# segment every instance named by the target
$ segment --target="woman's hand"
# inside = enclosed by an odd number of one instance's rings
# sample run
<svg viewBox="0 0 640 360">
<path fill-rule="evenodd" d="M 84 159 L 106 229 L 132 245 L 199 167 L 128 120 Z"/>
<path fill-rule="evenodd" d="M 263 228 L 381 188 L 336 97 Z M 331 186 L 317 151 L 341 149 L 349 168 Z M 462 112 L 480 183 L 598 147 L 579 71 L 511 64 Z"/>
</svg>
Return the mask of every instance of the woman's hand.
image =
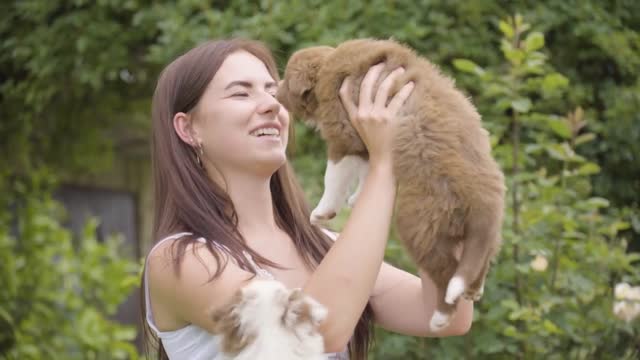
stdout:
<svg viewBox="0 0 640 360">
<path fill-rule="evenodd" d="M 391 164 L 392 142 L 396 123 L 394 121 L 401 107 L 410 95 L 414 87 L 413 82 L 406 83 L 389 102 L 389 95 L 390 89 L 396 79 L 404 72 L 403 68 L 395 69 L 382 81 L 374 98 L 373 93 L 374 87 L 385 65 L 381 63 L 371 67 L 361 82 L 358 106 L 352 100 L 351 78 L 347 78 L 343 81 L 340 91 L 340 97 L 347 111 L 352 124 L 365 144 L 369 153 L 371 167 Z"/>
</svg>

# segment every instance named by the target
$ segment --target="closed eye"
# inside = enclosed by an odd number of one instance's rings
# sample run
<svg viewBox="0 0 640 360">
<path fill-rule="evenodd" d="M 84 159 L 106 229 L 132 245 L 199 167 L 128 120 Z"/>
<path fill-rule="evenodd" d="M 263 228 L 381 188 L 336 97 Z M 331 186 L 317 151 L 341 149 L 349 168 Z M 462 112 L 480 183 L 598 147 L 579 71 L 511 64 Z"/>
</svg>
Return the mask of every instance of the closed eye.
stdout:
<svg viewBox="0 0 640 360">
<path fill-rule="evenodd" d="M 235 93 L 230 96 L 234 97 L 248 97 L 249 95 L 249 94 L 245 92 L 241 92 L 239 93 Z"/>
</svg>

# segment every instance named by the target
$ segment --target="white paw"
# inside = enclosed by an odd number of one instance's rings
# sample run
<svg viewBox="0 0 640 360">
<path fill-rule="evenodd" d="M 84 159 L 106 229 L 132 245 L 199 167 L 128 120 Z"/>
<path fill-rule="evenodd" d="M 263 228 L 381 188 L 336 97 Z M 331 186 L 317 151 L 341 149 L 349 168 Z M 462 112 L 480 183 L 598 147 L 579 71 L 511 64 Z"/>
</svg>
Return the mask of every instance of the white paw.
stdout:
<svg viewBox="0 0 640 360">
<path fill-rule="evenodd" d="M 350 208 L 353 208 L 357 200 L 359 193 L 357 192 L 353 194 L 352 194 L 348 199 L 347 203 Z"/>
<path fill-rule="evenodd" d="M 465 289 L 465 283 L 463 278 L 459 276 L 454 276 L 450 281 L 448 285 L 445 298 L 445 302 L 449 304 L 454 304 L 457 299 L 464 293 Z"/>
<path fill-rule="evenodd" d="M 316 224 L 321 224 L 326 222 L 332 219 L 337 215 L 336 211 L 329 209 L 321 209 L 317 208 L 312 211 L 310 218 L 311 223 Z"/>
<path fill-rule="evenodd" d="M 322 305 L 314 300 L 311 299 L 311 318 L 312 322 L 315 326 L 319 326 L 326 318 L 328 314 L 328 312 L 327 308 Z"/>
<path fill-rule="evenodd" d="M 431 319 L 430 324 L 430 329 L 432 332 L 436 332 L 441 330 L 449 325 L 451 316 L 447 314 L 442 313 L 438 311 L 435 311 Z"/>
</svg>

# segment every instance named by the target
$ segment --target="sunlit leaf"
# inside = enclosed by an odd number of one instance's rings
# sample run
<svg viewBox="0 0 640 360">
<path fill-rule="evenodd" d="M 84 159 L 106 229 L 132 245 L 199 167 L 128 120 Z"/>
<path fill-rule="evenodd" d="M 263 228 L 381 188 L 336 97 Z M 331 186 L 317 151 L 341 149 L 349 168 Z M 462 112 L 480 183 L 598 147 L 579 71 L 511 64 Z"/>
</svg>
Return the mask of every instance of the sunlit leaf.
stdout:
<svg viewBox="0 0 640 360">
<path fill-rule="evenodd" d="M 545 42 L 544 40 L 544 36 L 542 33 L 538 32 L 532 32 L 527 35 L 527 36 L 525 40 L 525 49 L 529 52 L 537 50 L 543 47 Z"/>
<path fill-rule="evenodd" d="M 504 35 L 505 36 L 508 38 L 509 38 L 513 37 L 514 33 L 513 28 L 510 24 L 502 20 L 500 21 L 499 22 L 499 28 Z"/>
<path fill-rule="evenodd" d="M 548 92 L 556 91 L 557 90 L 567 88 L 569 81 L 566 77 L 558 73 L 546 74 L 543 80 L 542 85 L 543 91 Z"/>
<path fill-rule="evenodd" d="M 589 142 L 595 139 L 595 134 L 591 133 L 588 133 L 584 134 L 577 136 L 574 142 L 577 146 L 578 145 Z"/>
<path fill-rule="evenodd" d="M 565 119 L 562 119 L 558 120 L 551 120 L 548 122 L 549 126 L 553 131 L 556 134 L 565 139 L 569 139 L 571 136 L 571 130 L 569 125 Z"/>
<path fill-rule="evenodd" d="M 515 110 L 521 113 L 525 113 L 529 112 L 530 109 L 532 104 L 530 99 L 526 98 L 518 98 L 520 99 L 513 100 L 511 103 L 511 107 Z"/>
<path fill-rule="evenodd" d="M 480 75 L 484 73 L 484 70 L 472 61 L 465 59 L 455 59 L 453 62 L 454 66 L 458 69 L 465 72 L 472 73 Z"/>
<path fill-rule="evenodd" d="M 583 175 L 591 175 L 599 173 L 601 169 L 597 164 L 593 163 L 588 163 L 581 165 L 578 169 L 578 174 Z"/>
</svg>

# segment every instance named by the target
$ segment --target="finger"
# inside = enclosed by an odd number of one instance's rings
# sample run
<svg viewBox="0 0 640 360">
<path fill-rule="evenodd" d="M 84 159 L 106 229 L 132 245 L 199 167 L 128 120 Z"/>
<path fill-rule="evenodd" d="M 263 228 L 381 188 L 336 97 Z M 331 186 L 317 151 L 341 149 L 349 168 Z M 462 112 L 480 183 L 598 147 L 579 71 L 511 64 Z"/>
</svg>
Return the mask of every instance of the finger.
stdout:
<svg viewBox="0 0 640 360">
<path fill-rule="evenodd" d="M 352 119 L 355 115 L 357 110 L 357 106 L 355 104 L 352 99 L 352 82 L 350 77 L 346 77 L 343 81 L 339 91 L 339 95 L 342 102 L 345 108 L 350 119 Z"/>
<path fill-rule="evenodd" d="M 384 63 L 380 63 L 371 67 L 367 72 L 363 79 L 361 83 L 358 107 L 362 109 L 364 107 L 368 107 L 372 105 L 373 99 L 373 88 L 377 79 L 378 79 L 384 67 Z"/>
<path fill-rule="evenodd" d="M 379 88 L 375 97 L 374 106 L 378 108 L 384 108 L 386 107 L 389 96 L 390 89 L 397 77 L 404 73 L 404 70 L 401 66 L 387 75 L 385 79 L 381 84 Z"/>
<path fill-rule="evenodd" d="M 387 108 L 393 113 L 396 113 L 405 102 L 411 94 L 415 86 L 414 82 L 412 81 L 402 87 L 400 91 L 393 97 Z"/>
</svg>

